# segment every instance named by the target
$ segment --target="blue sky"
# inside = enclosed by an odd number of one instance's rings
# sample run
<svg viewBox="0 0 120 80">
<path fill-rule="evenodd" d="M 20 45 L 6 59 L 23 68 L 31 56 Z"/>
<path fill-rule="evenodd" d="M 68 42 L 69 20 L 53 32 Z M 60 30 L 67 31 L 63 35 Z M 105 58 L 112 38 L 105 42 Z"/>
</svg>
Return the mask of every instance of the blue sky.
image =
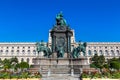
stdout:
<svg viewBox="0 0 120 80">
<path fill-rule="evenodd" d="M 81 41 L 92 42 L 119 42 L 120 40 L 120 1 L 118 0 L 0 0 L 0 42 L 34 42 L 38 41 L 43 40 L 47 42 L 48 40 L 48 33 L 49 29 L 51 29 L 55 23 L 55 16 L 61 11 L 62 11 L 67 22 L 70 26 L 71 28 L 75 30 L 75 33 L 76 41 L 83 40 Z"/>
</svg>

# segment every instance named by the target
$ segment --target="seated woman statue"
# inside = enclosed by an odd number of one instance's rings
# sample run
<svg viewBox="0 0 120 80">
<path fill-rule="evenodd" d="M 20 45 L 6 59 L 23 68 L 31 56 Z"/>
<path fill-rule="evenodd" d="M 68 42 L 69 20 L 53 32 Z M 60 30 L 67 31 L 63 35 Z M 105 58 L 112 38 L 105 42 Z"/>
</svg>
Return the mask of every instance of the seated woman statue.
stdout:
<svg viewBox="0 0 120 80">
<path fill-rule="evenodd" d="M 66 21 L 63 17 L 63 15 L 61 11 L 58 15 L 57 13 L 56 20 L 57 25 L 65 26 L 64 25 L 66 26 Z"/>
</svg>

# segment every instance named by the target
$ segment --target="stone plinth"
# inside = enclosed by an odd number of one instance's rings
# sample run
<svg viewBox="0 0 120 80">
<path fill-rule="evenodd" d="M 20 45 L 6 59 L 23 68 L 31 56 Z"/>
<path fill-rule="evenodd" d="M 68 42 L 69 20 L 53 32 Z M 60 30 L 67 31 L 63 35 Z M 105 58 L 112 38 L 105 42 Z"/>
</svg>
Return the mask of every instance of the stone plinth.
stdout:
<svg viewBox="0 0 120 80">
<path fill-rule="evenodd" d="M 74 74 L 80 74 L 80 69 L 83 68 L 89 68 L 89 64 L 84 64 L 87 63 L 87 58 L 83 57 L 83 58 L 74 59 L 70 58 L 36 58 L 37 64 L 34 65 L 34 67 L 37 66 L 40 71 L 41 69 L 42 74 L 46 74 L 47 76 L 48 72 L 50 77 L 50 74 L 71 74 L 71 70 L 72 72 L 73 70 Z"/>
</svg>

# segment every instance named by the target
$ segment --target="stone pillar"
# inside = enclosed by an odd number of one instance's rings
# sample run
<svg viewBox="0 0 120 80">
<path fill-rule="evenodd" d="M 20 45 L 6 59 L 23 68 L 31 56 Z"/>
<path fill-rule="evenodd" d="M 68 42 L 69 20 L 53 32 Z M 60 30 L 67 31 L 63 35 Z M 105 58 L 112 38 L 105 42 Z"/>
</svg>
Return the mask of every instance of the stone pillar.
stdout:
<svg viewBox="0 0 120 80">
<path fill-rule="evenodd" d="M 87 62 L 89 65 L 90 63 L 89 58 L 86 59 L 88 59 Z"/>
<path fill-rule="evenodd" d="M 50 76 L 51 75 L 51 71 L 49 67 L 48 72 L 48 76 Z"/>
<path fill-rule="evenodd" d="M 71 76 L 74 76 L 74 69 L 72 67 L 71 72 Z"/>
<path fill-rule="evenodd" d="M 71 51 L 71 37 L 69 35 L 69 54 Z"/>
</svg>

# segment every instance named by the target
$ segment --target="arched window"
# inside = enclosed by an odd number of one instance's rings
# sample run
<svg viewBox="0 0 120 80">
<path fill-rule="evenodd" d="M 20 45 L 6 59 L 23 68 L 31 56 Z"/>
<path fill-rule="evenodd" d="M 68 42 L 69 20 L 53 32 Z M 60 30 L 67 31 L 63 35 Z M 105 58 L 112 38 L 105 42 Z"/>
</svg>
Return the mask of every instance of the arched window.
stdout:
<svg viewBox="0 0 120 80">
<path fill-rule="evenodd" d="M 21 61 L 22 62 L 25 60 L 22 58 Z"/>
<path fill-rule="evenodd" d="M 25 52 L 25 50 L 22 50 L 23 55 Z"/>
<path fill-rule="evenodd" d="M 14 47 L 11 48 L 14 49 Z"/>
<path fill-rule="evenodd" d="M 15 53 L 14 52 L 14 50 L 11 50 L 11 54 Z"/>
<path fill-rule="evenodd" d="M 7 53 L 5 54 L 8 54 L 8 50 L 4 51 Z"/>
<path fill-rule="evenodd" d="M 98 51 L 94 50 L 94 55 L 98 53 L 96 52 Z"/>
<path fill-rule="evenodd" d="M 30 50 L 26 51 L 29 53 L 27 54 L 30 54 Z"/>
<path fill-rule="evenodd" d="M 11 50 L 12 54 L 14 51 L 15 50 Z"/>
<path fill-rule="evenodd" d="M 33 50 L 33 54 L 36 54 L 36 50 Z"/>
<path fill-rule="evenodd" d="M 88 53 L 89 56 L 91 56 L 91 50 L 89 50 Z"/>
<path fill-rule="evenodd" d="M 0 51 L 2 54 L 3 52 L 3 50 Z"/>
<path fill-rule="evenodd" d="M 17 54 L 19 54 L 19 50 L 17 50 Z"/>
<path fill-rule="evenodd" d="M 119 50 L 117 50 L 116 53 L 117 56 L 119 56 L 120 54 Z"/>
<path fill-rule="evenodd" d="M 29 58 L 27 58 L 27 63 L 29 63 Z"/>
<path fill-rule="evenodd" d="M 5 51 L 8 52 L 8 50 Z"/>
<path fill-rule="evenodd" d="M 109 56 L 108 51 L 109 50 L 105 50 L 105 56 Z"/>
<path fill-rule="evenodd" d="M 16 48 L 19 49 L 19 46 Z"/>
<path fill-rule="evenodd" d="M 7 50 L 9 47 L 6 47 Z"/>
<path fill-rule="evenodd" d="M 103 55 L 103 53 L 101 49 L 99 52 L 100 55 Z"/>
<path fill-rule="evenodd" d="M 111 50 L 111 56 L 115 56 L 114 52 L 115 51 Z"/>
</svg>

